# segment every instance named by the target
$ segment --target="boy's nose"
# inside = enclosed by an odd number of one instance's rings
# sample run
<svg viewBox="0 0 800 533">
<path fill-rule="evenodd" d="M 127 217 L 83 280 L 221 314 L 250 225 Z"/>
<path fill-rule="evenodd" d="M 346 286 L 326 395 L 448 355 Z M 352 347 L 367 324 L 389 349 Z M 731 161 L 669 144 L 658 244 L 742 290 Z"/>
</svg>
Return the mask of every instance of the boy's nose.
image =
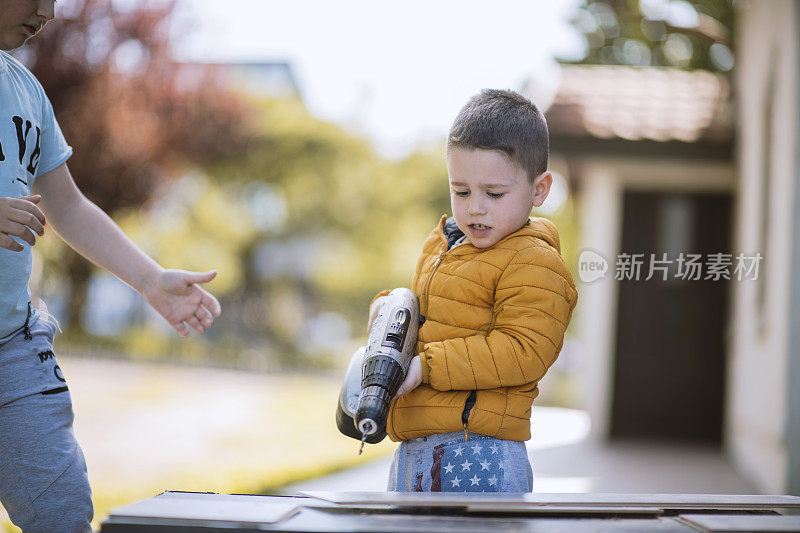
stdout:
<svg viewBox="0 0 800 533">
<path fill-rule="evenodd" d="M 46 22 L 51 20 L 55 18 L 54 6 L 55 0 L 39 0 L 37 3 L 37 7 L 36 12 L 37 16 L 42 17 Z"/>
<path fill-rule="evenodd" d="M 472 215 L 476 215 L 485 214 L 485 207 L 482 201 L 473 197 L 470 200 L 468 207 L 468 214 Z"/>
</svg>

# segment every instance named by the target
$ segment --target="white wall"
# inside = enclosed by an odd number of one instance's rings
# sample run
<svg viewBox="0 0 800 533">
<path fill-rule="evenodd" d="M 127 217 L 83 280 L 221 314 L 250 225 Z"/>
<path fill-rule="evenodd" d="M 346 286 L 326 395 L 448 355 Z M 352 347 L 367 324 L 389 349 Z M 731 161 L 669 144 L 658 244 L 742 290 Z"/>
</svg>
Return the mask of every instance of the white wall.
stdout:
<svg viewBox="0 0 800 533">
<path fill-rule="evenodd" d="M 610 420 L 614 340 L 616 322 L 617 284 L 614 280 L 615 258 L 620 247 L 622 210 L 622 191 L 619 177 L 612 163 L 594 162 L 584 166 L 580 211 L 582 215 L 582 247 L 598 253 L 608 261 L 608 271 L 604 279 L 585 284 L 578 280 L 579 300 L 577 309 L 578 333 L 582 347 L 582 407 L 589 412 L 592 422 L 592 437 L 602 438 L 607 437 Z"/>
<path fill-rule="evenodd" d="M 726 445 L 737 469 L 762 492 L 779 493 L 787 491 L 787 443 L 786 439 L 788 338 L 790 279 L 793 226 L 792 215 L 796 168 L 794 153 L 796 141 L 798 45 L 797 28 L 797 2 L 793 0 L 746 1 L 739 6 L 739 34 L 736 82 L 739 105 L 738 145 L 739 183 L 734 242 L 734 251 L 760 252 L 764 257 L 760 274 L 762 282 L 736 282 L 732 284 L 731 349 L 729 353 L 726 408 Z"/>
</svg>

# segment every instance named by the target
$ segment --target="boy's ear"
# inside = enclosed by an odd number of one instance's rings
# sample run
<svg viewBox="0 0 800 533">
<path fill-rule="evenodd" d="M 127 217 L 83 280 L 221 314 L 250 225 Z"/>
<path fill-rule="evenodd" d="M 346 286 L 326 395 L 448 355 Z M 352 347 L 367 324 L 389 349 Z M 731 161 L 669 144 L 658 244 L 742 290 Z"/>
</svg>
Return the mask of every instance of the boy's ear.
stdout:
<svg viewBox="0 0 800 533">
<path fill-rule="evenodd" d="M 533 205 L 536 207 L 540 207 L 548 196 L 553 180 L 551 172 L 546 171 L 539 175 L 534 180 L 534 190 Z"/>
</svg>

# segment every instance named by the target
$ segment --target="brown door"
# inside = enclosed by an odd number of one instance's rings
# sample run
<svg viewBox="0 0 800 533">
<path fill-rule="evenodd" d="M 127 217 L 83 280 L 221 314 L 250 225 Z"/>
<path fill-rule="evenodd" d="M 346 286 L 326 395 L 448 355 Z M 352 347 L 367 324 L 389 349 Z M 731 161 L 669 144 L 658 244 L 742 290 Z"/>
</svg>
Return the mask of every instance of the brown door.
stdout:
<svg viewBox="0 0 800 533">
<path fill-rule="evenodd" d="M 728 281 L 705 279 L 709 272 L 707 262 L 715 260 L 709 254 L 730 253 L 731 196 L 719 194 L 674 194 L 628 192 L 624 195 L 622 253 L 643 254 L 640 278 L 620 280 L 611 431 L 612 438 L 643 438 L 697 441 L 721 443 L 725 366 L 724 333 L 727 315 Z M 698 275 L 685 261 L 679 273 L 679 257 L 682 252 L 687 260 L 690 254 L 701 254 L 700 280 L 689 279 Z M 668 270 L 666 276 L 658 269 L 648 281 L 652 253 L 659 262 L 666 252 L 666 261 L 658 264 Z M 734 279 L 735 256 L 728 271 Z M 633 277 L 633 269 L 627 269 L 628 277 Z"/>
</svg>

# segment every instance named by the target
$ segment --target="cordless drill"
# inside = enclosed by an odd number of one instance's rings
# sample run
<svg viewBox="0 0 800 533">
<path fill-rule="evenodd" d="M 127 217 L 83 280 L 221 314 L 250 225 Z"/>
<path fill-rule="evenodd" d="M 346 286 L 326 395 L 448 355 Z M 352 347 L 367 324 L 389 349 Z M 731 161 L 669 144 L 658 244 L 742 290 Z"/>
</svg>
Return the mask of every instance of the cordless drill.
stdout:
<svg viewBox="0 0 800 533">
<path fill-rule="evenodd" d="M 398 288 L 391 291 L 385 298 L 371 328 L 367 345 L 358 349 L 351 358 L 340 393 L 336 416 L 337 428 L 344 434 L 361 441 L 361 452 L 364 442 L 379 443 L 386 435 L 386 426 L 389 404 L 406 376 L 409 364 L 415 354 L 419 320 L 419 304 L 416 296 L 410 289 Z"/>
</svg>

